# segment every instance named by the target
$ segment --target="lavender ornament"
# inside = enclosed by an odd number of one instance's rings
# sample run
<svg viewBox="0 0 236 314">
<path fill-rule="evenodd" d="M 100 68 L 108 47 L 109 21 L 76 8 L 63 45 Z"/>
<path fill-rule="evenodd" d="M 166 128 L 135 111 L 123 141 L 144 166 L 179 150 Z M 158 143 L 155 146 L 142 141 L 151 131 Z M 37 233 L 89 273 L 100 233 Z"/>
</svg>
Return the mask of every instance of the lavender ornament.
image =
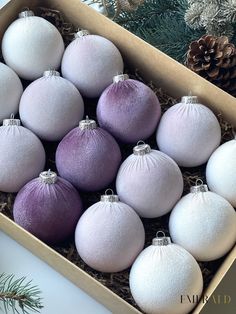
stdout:
<svg viewBox="0 0 236 314">
<path fill-rule="evenodd" d="M 213 151 L 217 148 L 220 143 L 221 137 L 221 131 L 219 123 L 217 119 L 211 110 L 205 106 L 199 103 L 197 96 L 183 96 L 181 102 L 173 106 L 165 112 L 159 124 L 156 137 L 158 146 L 160 150 L 168 155 L 176 161 L 179 166 L 188 167 L 193 167 L 198 166 L 206 162 L 209 158 Z"/>
<path fill-rule="evenodd" d="M 83 100 L 79 92 L 73 84 L 67 80 L 61 77 L 59 72 L 50 70 L 44 72 L 44 76 L 30 84 L 23 93 L 20 103 L 20 117 L 23 124 L 41 138 L 50 141 L 56 141 L 60 140 L 72 129 L 76 126 L 83 117 L 84 111 L 84 105 Z"/>
<path fill-rule="evenodd" d="M 170 157 L 159 151 L 150 149 L 150 146 L 141 141 L 134 147 L 133 152 L 122 164 L 117 175 L 116 186 L 117 192 L 122 202 L 126 203 L 134 209 L 141 217 L 148 218 L 153 218 L 161 216 L 169 212 L 181 196 L 183 189 L 183 179 L 180 170 L 175 162 Z"/>
<path fill-rule="evenodd" d="M 0 122 L 2 122 L 5 118 L 9 117 L 12 113 L 15 114 L 19 111 L 18 110 L 20 98 L 23 92 L 23 89 L 22 84 L 19 78 L 15 72 L 10 68 L 4 64 L 0 62 Z"/>
<path fill-rule="evenodd" d="M 125 269 L 129 267 L 143 248 L 145 235 L 144 232 L 144 228 L 140 219 L 133 209 L 124 203 L 120 202 L 117 195 L 108 195 L 106 190 L 106 194 L 101 197 L 101 201 L 88 208 L 82 216 L 76 228 L 75 237 L 76 247 L 79 254 L 84 261 L 91 267 L 99 271 L 106 272 L 117 272 Z"/>
<path fill-rule="evenodd" d="M 66 179 L 79 189 L 87 191 L 94 191 L 99 190 L 109 185 L 115 177 L 121 160 L 121 153 L 118 145 L 112 136 L 104 130 L 96 126 L 96 121 L 87 119 L 86 120 L 82 120 L 77 128 L 73 129 L 70 133 L 63 138 L 58 147 L 56 153 L 56 165 L 60 176 Z"/>
<path fill-rule="evenodd" d="M 159 101 L 154 92 L 146 85 L 136 80 L 129 79 L 128 75 L 124 74 L 114 76 L 113 82 L 102 94 L 99 100 L 97 108 L 97 117 L 100 126 L 109 132 L 116 138 L 123 142 L 133 143 L 138 141 L 140 138 L 145 139 L 149 137 L 156 129 L 161 113 Z"/>
<path fill-rule="evenodd" d="M 0 127 L 0 191 L 7 192 L 17 192 L 30 180 L 34 178 L 43 170 L 45 163 L 45 152 L 42 144 L 36 135 L 35 135 L 29 130 L 21 126 L 20 125 L 20 120 L 12 118 L 3 120 L 3 126 Z"/>
<path fill-rule="evenodd" d="M 55 69 L 59 68 L 64 50 L 64 45 L 62 37 L 56 27 L 45 19 L 35 16 L 33 12 L 28 10 L 29 11 L 24 11 L 19 14 L 19 18 L 10 25 L 3 36 L 2 45 L 2 51 L 3 57 L 7 65 L 8 65 L 22 78 L 29 80 L 33 80 L 39 78 L 45 70 L 51 68 Z"/>
<path fill-rule="evenodd" d="M 75 84 L 75 85 L 85 97 L 99 97 L 105 88 L 112 83 L 113 76 L 123 72 L 123 61 L 119 51 L 112 42 L 105 38 L 97 35 L 90 35 L 88 31 L 83 30 L 75 33 L 75 39 L 66 49 L 62 61 L 62 72 L 63 76 Z"/>
<path fill-rule="evenodd" d="M 41 173 L 39 177 L 26 184 L 19 192 L 15 200 L 13 211 L 13 214 L 15 222 L 42 240 L 48 243 L 56 243 L 64 240 L 74 232 L 77 223 L 82 211 L 82 205 L 80 197 L 75 188 L 67 181 L 59 177 L 53 172 L 49 171 Z"/>
</svg>

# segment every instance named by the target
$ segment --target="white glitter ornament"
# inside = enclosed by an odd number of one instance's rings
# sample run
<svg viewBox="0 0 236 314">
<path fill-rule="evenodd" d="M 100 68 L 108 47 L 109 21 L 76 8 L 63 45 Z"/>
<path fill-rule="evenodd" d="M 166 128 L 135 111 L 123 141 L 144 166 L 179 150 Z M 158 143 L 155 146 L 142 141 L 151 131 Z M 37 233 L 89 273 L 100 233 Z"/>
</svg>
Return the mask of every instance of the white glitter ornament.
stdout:
<svg viewBox="0 0 236 314">
<path fill-rule="evenodd" d="M 6 118 L 7 118 L 12 114 L 16 114 L 18 111 L 19 104 L 21 95 L 22 95 L 23 91 L 23 87 L 21 82 L 19 78 L 15 72 L 10 68 L 6 65 L 0 62 L 0 122 L 4 121 L 2 120 Z"/>
<path fill-rule="evenodd" d="M 235 173 L 236 166 L 236 137 L 234 139 L 225 143 L 218 148 L 211 156 L 207 164 L 206 171 L 206 178 L 209 189 L 225 198 L 231 203 L 233 207 L 236 207 L 236 171 Z"/>
<path fill-rule="evenodd" d="M 36 135 L 35 135 L 29 130 L 21 126 L 20 125 L 20 120 L 12 118 L 10 119 L 4 119 L 3 124 L 0 128 L 0 191 L 7 192 L 17 192 L 28 182 L 32 179 L 38 176 L 40 172 L 44 169 L 45 161 L 45 152 L 42 144 Z"/>
<path fill-rule="evenodd" d="M 181 102 L 173 106 L 164 113 L 158 127 L 156 138 L 159 149 L 175 160 L 179 166 L 188 167 L 194 167 L 206 163 L 213 151 L 217 148 L 220 143 L 221 137 L 221 131 L 219 123 L 217 119 L 211 110 L 205 106 L 199 103 L 197 96 L 182 96 Z"/>
<path fill-rule="evenodd" d="M 191 192 L 182 198 L 176 205 L 170 215 L 169 226 L 170 234 L 174 243 L 179 244 L 187 250 L 199 261 L 210 261 L 219 258 L 228 252 L 234 244 L 236 240 L 236 214 L 233 208 L 227 200 L 213 192 L 208 191 L 207 185 L 204 185 L 200 179 L 201 184 L 194 186 L 191 188 Z"/>
<path fill-rule="evenodd" d="M 2 40 L 2 51 L 3 57 L 7 65 L 8 65 L 22 78 L 29 80 L 33 80 L 42 76 L 44 71 L 48 69 L 57 69 L 59 68 L 64 50 L 64 43 L 62 37 L 56 27 L 45 19 L 34 15 L 33 11 L 24 11 L 19 14 L 19 18 L 12 23 L 8 28 L 5 33 Z"/>
<path fill-rule="evenodd" d="M 164 232 L 162 237 L 157 236 L 162 232 L 158 232 L 156 238 L 154 238 L 151 245 L 141 252 L 135 261 L 131 269 L 129 282 L 132 296 L 140 308 L 147 314 L 188 314 L 196 304 L 193 302 L 181 302 L 181 299 L 185 300 L 187 296 L 200 298 L 203 287 L 203 280 L 200 268 L 193 256 L 184 249 L 178 245 L 172 244 L 169 237 L 165 237 Z"/>
<path fill-rule="evenodd" d="M 123 72 L 123 60 L 119 51 L 113 43 L 104 37 L 96 35 L 90 35 L 88 31 L 84 30 L 75 33 L 75 38 L 66 49 L 62 61 L 62 75 L 73 83 L 85 97 L 96 97 L 100 96 L 107 86 L 111 84 L 115 75 Z"/>
<path fill-rule="evenodd" d="M 132 207 L 141 217 L 148 218 L 153 218 L 161 216 L 169 212 L 181 196 L 183 191 L 183 180 L 181 172 L 176 163 L 169 157 L 165 154 L 159 151 L 150 149 L 150 146 L 141 141 L 134 147 L 133 152 L 122 164 L 118 172 L 116 183 L 117 192 L 121 200 Z"/>
<path fill-rule="evenodd" d="M 113 194 L 108 196 L 107 192 L 110 190 L 107 190 L 105 195 L 101 196 L 101 201 L 96 203 L 87 209 L 81 217 L 76 228 L 75 237 L 75 241 L 77 250 L 82 259 L 91 267 L 99 271 L 106 272 L 116 272 L 121 271 L 129 267 L 142 249 L 143 249 L 145 237 L 143 225 L 139 217 L 131 207 L 119 201 L 118 196 Z"/>
<path fill-rule="evenodd" d="M 52 141 L 56 141 L 60 140 L 70 131 L 79 124 L 79 121 L 82 120 L 84 112 L 84 105 L 83 100 L 79 92 L 73 84 L 67 80 L 61 77 L 59 72 L 50 70 L 51 71 L 45 71 L 43 77 L 35 81 L 28 86 L 24 92 L 21 99 L 19 111 L 21 120 L 24 126 L 33 131 L 36 135 L 45 140 Z"/>
</svg>

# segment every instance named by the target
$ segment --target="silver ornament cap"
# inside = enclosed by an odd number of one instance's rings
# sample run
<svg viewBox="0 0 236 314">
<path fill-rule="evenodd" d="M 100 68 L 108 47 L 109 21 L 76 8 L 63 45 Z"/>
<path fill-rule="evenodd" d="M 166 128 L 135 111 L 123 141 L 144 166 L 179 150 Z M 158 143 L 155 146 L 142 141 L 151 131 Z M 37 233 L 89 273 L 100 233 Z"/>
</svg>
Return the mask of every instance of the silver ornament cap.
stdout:
<svg viewBox="0 0 236 314">
<path fill-rule="evenodd" d="M 81 120 L 79 123 L 79 128 L 82 130 L 86 130 L 86 129 L 90 130 L 95 129 L 97 128 L 97 124 L 96 124 L 95 120 L 88 119 L 90 118 L 87 115 L 85 120 Z"/>
<path fill-rule="evenodd" d="M 152 243 L 152 245 L 157 246 L 166 246 L 170 244 L 171 244 L 171 240 L 170 237 L 166 237 L 165 233 L 162 231 L 158 231 L 155 238 L 153 238 Z M 160 235 L 161 233 L 161 237 Z"/>
<path fill-rule="evenodd" d="M 19 119 L 15 119 L 14 117 L 14 113 L 13 115 L 12 113 L 9 119 L 4 119 L 3 122 L 3 126 L 19 126 L 21 125 L 21 121 Z"/>
<path fill-rule="evenodd" d="M 57 174 L 49 169 L 48 171 L 41 172 L 39 176 L 42 182 L 44 182 L 46 184 L 55 184 L 57 180 L 58 177 Z"/>
<path fill-rule="evenodd" d="M 105 194 L 101 196 L 101 197 L 100 201 L 103 202 L 119 202 L 119 198 L 118 195 L 115 195 L 112 189 L 107 189 L 105 192 Z M 111 194 L 107 194 L 110 192 L 111 192 Z"/>
<path fill-rule="evenodd" d="M 52 77 L 52 76 L 56 77 L 60 77 L 60 72 L 59 72 L 55 70 L 46 70 L 48 71 L 44 71 L 43 76 L 46 77 Z"/>
<path fill-rule="evenodd" d="M 197 179 L 196 181 L 196 185 L 191 187 L 190 190 L 191 193 L 197 193 L 204 192 L 208 192 L 208 187 L 205 183 L 204 185 L 203 182 L 201 179 Z"/>
<path fill-rule="evenodd" d="M 151 148 L 150 145 L 147 144 L 143 141 L 139 141 L 135 147 L 133 149 L 133 153 L 134 155 L 138 155 L 140 156 L 145 155 L 151 152 Z"/>
<path fill-rule="evenodd" d="M 79 31 L 74 34 L 74 38 L 80 38 L 90 35 L 90 32 L 87 30 L 77 30 Z"/>
<path fill-rule="evenodd" d="M 31 10 L 27 9 L 19 13 L 18 17 L 21 18 L 31 17 L 34 16 L 34 12 Z"/>
<path fill-rule="evenodd" d="M 193 96 L 192 95 L 188 96 L 183 96 L 181 99 L 181 103 L 190 104 L 195 104 L 199 103 L 198 97 L 197 96 Z"/>
<path fill-rule="evenodd" d="M 119 74 L 113 77 L 113 83 L 116 83 L 130 79 L 128 78 L 130 77 L 126 74 Z"/>
</svg>

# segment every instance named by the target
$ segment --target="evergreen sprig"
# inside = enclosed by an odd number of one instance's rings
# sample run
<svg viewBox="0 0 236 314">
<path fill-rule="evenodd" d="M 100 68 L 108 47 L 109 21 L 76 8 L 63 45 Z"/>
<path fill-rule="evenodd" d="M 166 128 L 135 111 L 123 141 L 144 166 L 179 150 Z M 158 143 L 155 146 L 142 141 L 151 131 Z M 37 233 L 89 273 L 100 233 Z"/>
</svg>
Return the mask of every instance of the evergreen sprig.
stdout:
<svg viewBox="0 0 236 314">
<path fill-rule="evenodd" d="M 26 278 L 24 277 L 17 279 L 13 279 L 16 277 L 13 275 L 0 274 L 0 302 L 2 302 L 5 313 L 9 313 L 11 309 L 13 314 L 29 314 L 33 312 L 39 313 L 42 308 L 42 299 L 40 296 L 40 290 L 36 286 L 32 285 L 32 281 L 26 281 Z"/>
</svg>

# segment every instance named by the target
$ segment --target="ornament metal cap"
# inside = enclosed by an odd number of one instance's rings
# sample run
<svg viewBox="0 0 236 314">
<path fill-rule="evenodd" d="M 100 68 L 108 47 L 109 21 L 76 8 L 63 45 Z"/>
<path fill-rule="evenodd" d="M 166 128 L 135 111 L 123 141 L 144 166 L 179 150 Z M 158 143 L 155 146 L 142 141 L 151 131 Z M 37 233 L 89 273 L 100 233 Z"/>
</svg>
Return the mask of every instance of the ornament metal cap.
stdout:
<svg viewBox="0 0 236 314">
<path fill-rule="evenodd" d="M 171 240 L 170 237 L 166 237 L 165 233 L 162 231 L 158 231 L 155 238 L 153 238 L 152 243 L 152 245 L 157 246 L 166 246 L 170 244 L 171 244 Z M 158 236 L 161 234 L 163 236 Z"/>
<path fill-rule="evenodd" d="M 117 83 L 121 81 L 124 81 L 130 78 L 129 77 L 127 74 L 119 74 L 113 77 L 113 83 Z"/>
<path fill-rule="evenodd" d="M 204 185 L 203 182 L 201 179 L 197 179 L 196 181 L 196 185 L 191 187 L 190 190 L 191 194 L 192 193 L 207 192 L 208 191 L 208 187 L 205 183 Z"/>
<path fill-rule="evenodd" d="M 59 72 L 55 70 L 46 70 L 48 71 L 44 71 L 43 76 L 46 77 L 52 77 L 53 76 L 60 77 L 60 72 Z"/>
<path fill-rule="evenodd" d="M 79 128 L 82 130 L 89 129 L 89 130 L 97 128 L 97 124 L 96 124 L 95 120 L 90 120 L 88 116 L 87 115 L 85 120 L 81 120 L 79 123 Z"/>
<path fill-rule="evenodd" d="M 147 144 L 143 141 L 138 141 L 137 146 L 136 145 L 133 149 L 133 154 L 135 155 L 139 155 L 141 156 L 147 154 L 151 152 L 151 148 L 150 145 Z"/>
<path fill-rule="evenodd" d="M 87 30 L 80 30 L 74 34 L 74 38 L 79 38 L 90 35 L 90 32 Z"/>
<path fill-rule="evenodd" d="M 21 18 L 31 17 L 34 16 L 34 12 L 30 10 L 28 8 L 19 13 L 18 17 Z"/>
<path fill-rule="evenodd" d="M 57 179 L 58 178 L 56 173 L 51 171 L 50 169 L 47 171 L 41 172 L 39 176 L 42 181 L 43 182 L 47 184 L 52 184 L 56 183 Z"/>
<path fill-rule="evenodd" d="M 112 189 L 108 189 L 105 191 L 105 195 L 102 195 L 101 198 L 101 202 L 119 202 L 119 200 L 118 195 L 115 195 Z M 109 190 L 111 193 L 112 194 L 108 194 Z"/>
<path fill-rule="evenodd" d="M 198 97 L 196 96 L 188 95 L 190 96 L 183 96 L 181 99 L 181 103 L 190 104 L 195 104 L 199 103 Z"/>
<path fill-rule="evenodd" d="M 10 119 L 4 119 L 3 122 L 3 126 L 20 126 L 21 124 L 20 120 L 19 119 L 15 119 L 14 116 L 14 114 L 11 114 Z"/>
</svg>

